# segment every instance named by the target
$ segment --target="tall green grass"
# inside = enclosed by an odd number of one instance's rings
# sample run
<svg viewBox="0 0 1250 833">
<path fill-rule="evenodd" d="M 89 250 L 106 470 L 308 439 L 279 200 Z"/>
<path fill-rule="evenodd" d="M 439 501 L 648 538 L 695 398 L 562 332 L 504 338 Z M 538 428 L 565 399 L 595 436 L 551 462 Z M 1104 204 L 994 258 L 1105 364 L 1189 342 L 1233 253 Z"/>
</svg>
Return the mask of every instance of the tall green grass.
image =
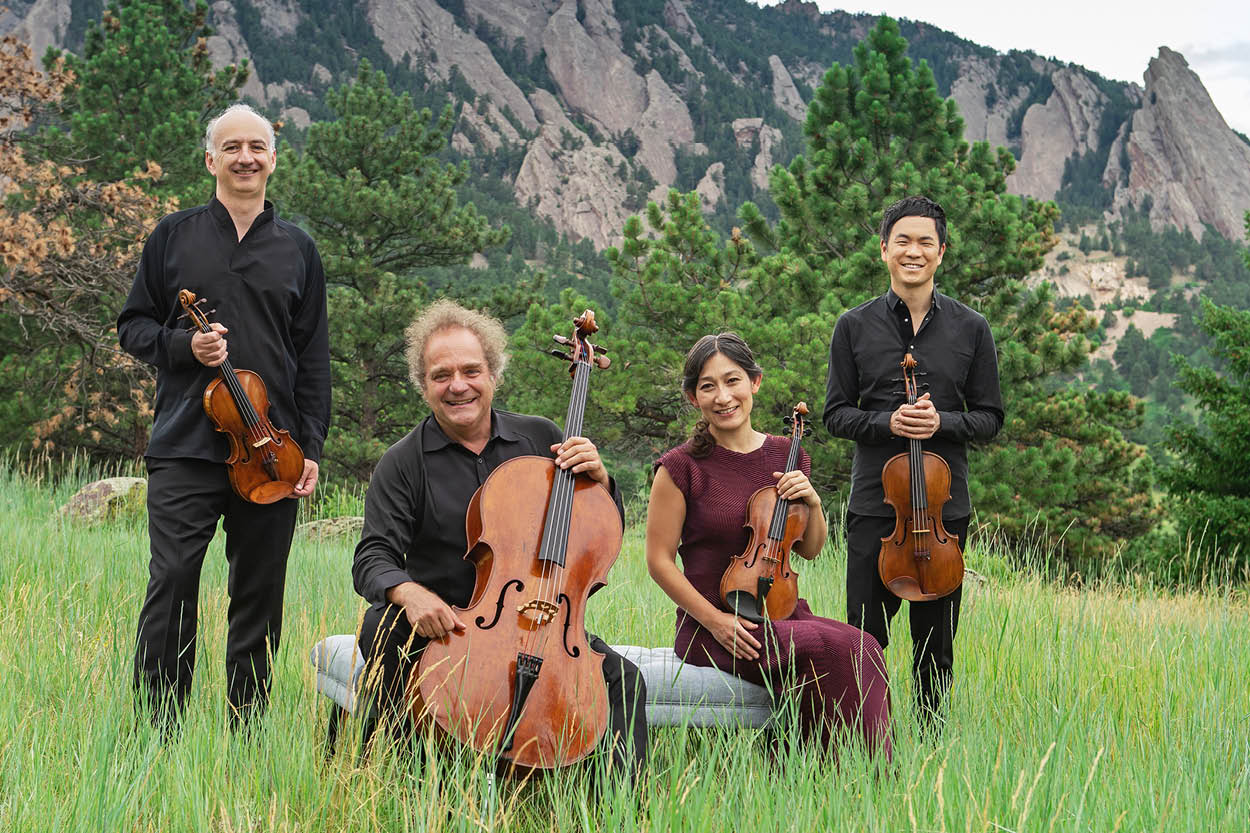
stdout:
<svg viewBox="0 0 1250 833">
<path fill-rule="evenodd" d="M 321 543 L 297 538 L 290 560 L 284 631 L 269 714 L 254 735 L 234 735 L 226 729 L 224 699 L 225 563 L 220 540 L 209 551 L 202 582 L 197 676 L 181 733 L 168 743 L 132 715 L 130 669 L 135 622 L 146 580 L 147 540 L 142 517 L 86 529 L 61 520 L 55 510 L 90 473 L 84 469 L 54 479 L 0 468 L 0 831 L 678 830 L 1015 831 L 1241 831 L 1250 819 L 1250 610 L 1244 595 L 1210 585 L 1205 592 L 1174 593 L 1128 579 L 1075 589 L 1015 575 L 1001 549 L 974 545 L 966 560 L 989 581 L 965 588 L 949 726 L 937 742 L 920 739 L 912 712 L 906 616 L 898 617 L 887 656 L 894 687 L 895 762 L 884 769 L 848 748 L 835 763 L 802 744 L 773 746 L 750 732 L 655 730 L 648 771 L 633 790 L 594 777 L 594 765 L 527 783 L 496 781 L 472 754 L 429 754 L 424 765 L 383 750 L 363 765 L 351 754 L 321 757 L 329 702 L 315 693 L 308 651 L 321 636 L 353 631 L 363 606 L 352 590 L 349 570 L 353 542 Z M 645 574 L 640 531 L 634 528 L 607 587 L 592 600 L 590 628 L 613 643 L 670 644 L 673 607 Z M 819 561 L 801 565 L 801 591 L 817 612 L 843 616 L 844 544 L 835 539 Z"/>
</svg>

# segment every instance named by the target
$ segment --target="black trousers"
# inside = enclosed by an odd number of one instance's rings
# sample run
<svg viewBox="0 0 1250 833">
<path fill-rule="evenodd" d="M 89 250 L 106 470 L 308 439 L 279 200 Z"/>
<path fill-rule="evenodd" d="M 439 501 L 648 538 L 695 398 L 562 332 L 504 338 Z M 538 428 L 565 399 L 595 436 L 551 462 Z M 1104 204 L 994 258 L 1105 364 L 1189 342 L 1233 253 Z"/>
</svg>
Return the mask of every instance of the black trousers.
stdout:
<svg viewBox="0 0 1250 833">
<path fill-rule="evenodd" d="M 896 518 L 861 515 L 848 512 L 846 524 L 848 557 L 847 576 L 848 622 L 874 636 L 884 649 L 889 643 L 889 623 L 900 608 L 902 600 L 889 591 L 881 580 L 878 569 L 881 539 L 893 533 Z M 940 715 L 944 701 L 953 681 L 954 640 L 956 635 L 962 590 L 962 586 L 949 595 L 934 601 L 909 603 L 909 614 L 913 653 L 913 675 L 916 685 L 916 699 L 922 722 L 928 722 Z M 942 521 L 947 532 L 958 536 L 961 552 L 965 544 L 969 518 Z"/>
<path fill-rule="evenodd" d="M 178 713 L 190 688 L 195 667 L 198 596 L 201 568 L 219 519 L 224 517 L 229 596 L 226 665 L 227 694 L 233 721 L 264 709 L 270 684 L 270 656 L 277 650 L 280 638 L 286 566 L 297 512 L 297 501 L 288 499 L 269 505 L 249 504 L 232 491 L 225 465 L 190 459 L 147 459 L 150 552 L 149 583 L 139 619 L 134 674 L 136 688 L 148 695 L 155 706 Z"/>
<path fill-rule="evenodd" d="M 365 744 L 369 742 L 379 721 L 385 719 L 400 736 L 412 732 L 404 700 L 404 689 L 413 668 L 428 640 L 415 635 L 400 605 L 388 605 L 383 608 L 370 607 L 364 615 L 358 640 L 366 662 L 362 677 L 363 685 L 361 703 L 370 709 L 363 728 Z M 645 766 L 648 746 L 648 730 L 645 711 L 646 693 L 645 683 L 636 666 L 623 658 L 597 636 L 589 635 L 590 648 L 604 654 L 603 675 L 608 695 L 609 721 L 605 742 L 610 744 L 613 770 L 634 780 Z"/>
</svg>

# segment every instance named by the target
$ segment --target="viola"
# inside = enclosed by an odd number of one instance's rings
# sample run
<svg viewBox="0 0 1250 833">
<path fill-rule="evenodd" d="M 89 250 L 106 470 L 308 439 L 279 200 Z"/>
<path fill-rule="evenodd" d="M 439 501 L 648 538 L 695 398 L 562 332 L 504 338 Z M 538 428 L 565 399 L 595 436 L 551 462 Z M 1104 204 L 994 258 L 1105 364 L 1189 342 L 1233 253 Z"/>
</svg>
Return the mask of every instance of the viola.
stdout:
<svg viewBox="0 0 1250 833">
<path fill-rule="evenodd" d="M 548 457 L 524 456 L 506 461 L 492 472 L 470 501 L 466 518 L 467 558 L 476 568 L 475 588 L 469 606 L 456 610 L 466 629 L 429 642 L 407 684 L 414 719 L 435 724 L 439 732 L 513 767 L 528 770 L 552 769 L 573 763 L 589 755 L 605 732 L 608 719 L 607 696 L 602 673 L 603 655 L 589 648 L 584 623 L 588 596 L 603 585 L 620 549 L 623 530 L 617 507 L 608 490 L 588 476 L 561 469 Z M 608 367 L 609 361 L 588 339 L 597 329 L 591 310 L 574 321 L 573 338 L 554 337 L 571 352 L 551 351 L 571 363 L 573 387 L 564 430 L 565 439 L 581 435 L 591 369 Z"/>
<path fill-rule="evenodd" d="M 805 502 L 780 499 L 776 486 L 766 486 L 756 491 L 748 501 L 745 526 L 751 529 L 751 538 L 743 552 L 732 559 L 721 580 L 720 592 L 727 609 L 746 620 L 759 624 L 767 619 L 782 620 L 792 615 L 798 601 L 797 574 L 791 563 L 791 550 L 804 537 L 809 517 L 809 507 Z M 805 417 L 809 410 L 804 402 L 799 402 L 786 422 L 791 429 L 790 446 L 785 472 L 798 469 L 800 442 L 807 428 Z"/>
<path fill-rule="evenodd" d="M 259 504 L 274 503 L 292 494 L 304 471 L 304 456 L 300 447 L 287 431 L 276 429 L 268 419 L 269 402 L 264 381 L 254 371 L 233 369 L 228 359 L 219 366 L 219 376 L 205 387 L 202 405 L 217 431 L 227 434 L 231 453 L 226 461 L 229 479 L 233 489 L 242 499 Z M 185 315 L 201 333 L 212 332 L 206 316 L 199 308 L 200 300 L 189 290 L 183 289 L 177 294 Z"/>
<path fill-rule="evenodd" d="M 964 573 L 964 564 L 957 536 L 946 531 L 942 523 L 942 507 L 950 498 L 951 471 L 945 460 L 934 452 L 922 451 L 921 440 L 911 439 L 908 451 L 891 457 L 882 468 L 882 479 L 886 501 L 896 512 L 896 526 L 891 535 L 882 539 L 878 562 L 880 579 L 895 596 L 911 601 L 930 601 L 948 595 L 961 585 Z M 907 403 L 914 405 L 918 398 L 917 363 L 911 353 L 907 353 L 901 363 Z"/>
</svg>

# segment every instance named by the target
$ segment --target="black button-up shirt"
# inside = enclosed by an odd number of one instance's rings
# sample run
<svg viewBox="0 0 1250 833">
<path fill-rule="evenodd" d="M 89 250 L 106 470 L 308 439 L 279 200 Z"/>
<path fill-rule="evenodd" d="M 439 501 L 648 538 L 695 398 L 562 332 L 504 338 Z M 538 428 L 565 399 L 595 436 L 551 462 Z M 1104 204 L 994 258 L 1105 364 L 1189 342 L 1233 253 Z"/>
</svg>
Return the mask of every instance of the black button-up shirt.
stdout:
<svg viewBox="0 0 1250 833">
<path fill-rule="evenodd" d="M 532 455 L 554 458 L 550 447 L 563 441 L 562 431 L 548 419 L 492 409 L 491 436 L 479 455 L 447 437 L 432 415 L 386 451 L 374 472 L 366 497 L 364 525 L 351 568 L 356 591 L 374 606 L 385 606 L 387 589 L 408 581 L 416 581 L 451 605 L 464 607 L 469 603 L 476 579 L 475 567 L 464 558 L 467 550 L 466 512 L 475 492 L 499 464 L 519 456 Z M 623 520 L 622 499 L 613 479 L 611 492 Z"/>
<path fill-rule="evenodd" d="M 204 389 L 221 371 L 201 365 L 191 352 L 191 333 L 178 301 L 178 291 L 185 288 L 206 299 L 203 310 L 216 309 L 211 319 L 225 325 L 230 365 L 258 373 L 267 386 L 270 423 L 291 433 L 309 460 L 319 460 L 330 419 L 330 376 L 326 284 L 319 255 L 311 238 L 295 225 L 278 218 L 269 201 L 241 241 L 227 209 L 215 197 L 207 204 L 163 217 L 146 242 L 134 282 L 117 323 L 122 349 L 157 368 L 155 419 L 146 456 L 158 458 L 192 458 L 224 463 L 228 454 L 228 439 L 214 428 L 201 403 Z"/>
<path fill-rule="evenodd" d="M 914 336 L 908 308 L 891 289 L 885 294 L 846 312 L 837 321 L 831 341 L 827 391 L 822 421 L 833 435 L 856 441 L 849 510 L 857 514 L 887 516 L 894 512 L 885 502 L 880 472 L 891 456 L 908 451 L 908 441 L 890 432 L 889 417 L 906 399 L 900 366 L 905 353 L 911 352 L 918 363 L 920 394 L 928 392 L 941 417 L 937 434 L 921 443 L 924 449 L 944 457 L 952 472 L 951 499 L 944 506 L 943 517 L 951 519 L 969 516 L 971 510 L 967 485 L 967 442 L 988 442 L 1002 427 L 1004 416 L 993 336 L 984 317 L 965 305 L 935 291 L 930 310 Z"/>
</svg>

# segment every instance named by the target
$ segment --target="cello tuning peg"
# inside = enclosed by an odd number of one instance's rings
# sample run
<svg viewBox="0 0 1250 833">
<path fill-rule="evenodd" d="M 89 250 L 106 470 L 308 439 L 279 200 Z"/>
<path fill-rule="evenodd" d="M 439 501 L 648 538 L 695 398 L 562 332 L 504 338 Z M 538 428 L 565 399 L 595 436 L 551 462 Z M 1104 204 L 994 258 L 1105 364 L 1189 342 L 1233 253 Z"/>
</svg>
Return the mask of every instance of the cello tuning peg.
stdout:
<svg viewBox="0 0 1250 833">
<path fill-rule="evenodd" d="M 553 341 L 558 344 L 568 346 L 572 343 L 570 339 L 562 335 L 557 334 L 553 336 Z"/>
<path fill-rule="evenodd" d="M 555 357 L 570 362 L 574 361 L 573 360 L 572 356 L 559 350 L 553 349 L 548 351 L 548 354 Z"/>
<path fill-rule="evenodd" d="M 609 352 L 607 348 L 596 345 L 592 345 L 596 353 L 605 354 Z"/>
<path fill-rule="evenodd" d="M 605 370 L 611 365 L 611 361 L 607 356 L 601 355 L 595 355 L 594 362 L 597 368 L 601 370 Z"/>
</svg>

